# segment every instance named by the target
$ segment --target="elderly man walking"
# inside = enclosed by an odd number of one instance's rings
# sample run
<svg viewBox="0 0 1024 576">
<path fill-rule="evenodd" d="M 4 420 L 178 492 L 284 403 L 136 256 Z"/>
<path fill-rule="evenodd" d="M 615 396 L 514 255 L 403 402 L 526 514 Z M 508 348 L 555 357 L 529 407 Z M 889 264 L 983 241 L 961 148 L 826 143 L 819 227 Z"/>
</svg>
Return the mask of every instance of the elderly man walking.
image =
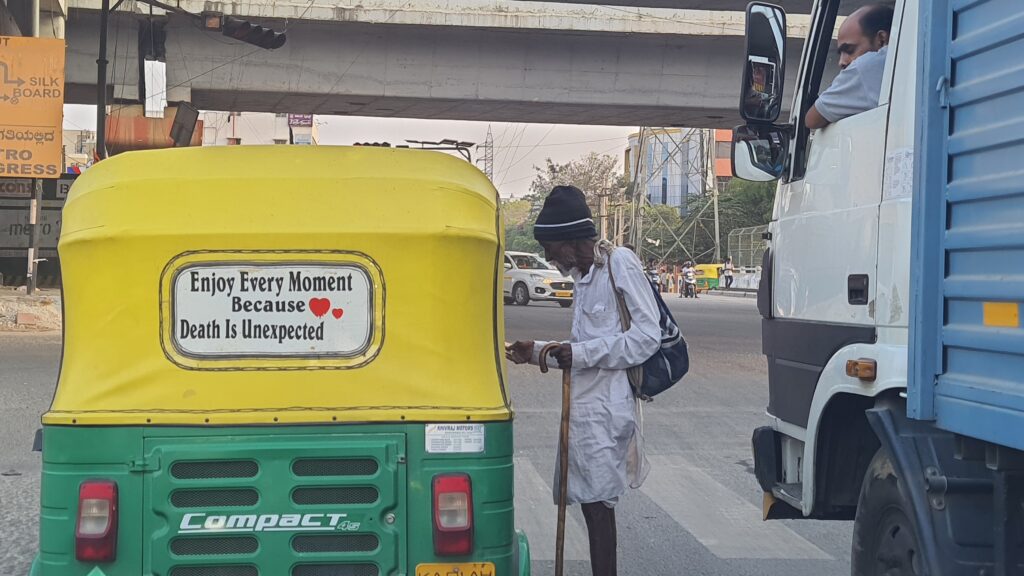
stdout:
<svg viewBox="0 0 1024 576">
<path fill-rule="evenodd" d="M 575 300 L 570 343 L 563 343 L 553 354 L 562 369 L 571 369 L 572 382 L 567 504 L 581 504 L 588 531 L 593 576 L 616 576 L 617 570 L 615 504 L 631 483 L 636 484 L 642 456 L 636 431 L 635 401 L 626 369 L 641 365 L 657 351 L 661 336 L 658 306 L 639 258 L 627 248 L 614 248 L 610 243 L 598 240 L 595 225 L 583 193 L 573 186 L 556 186 L 547 198 L 533 230 L 545 251 L 546 259 L 575 280 Z M 540 350 L 549 343 L 538 341 L 518 341 L 509 348 L 509 356 L 515 363 L 538 362 Z M 619 291 L 631 318 L 630 328 L 624 331 L 620 319 L 614 285 Z M 555 483 L 556 494 L 559 474 L 556 464 Z"/>
</svg>

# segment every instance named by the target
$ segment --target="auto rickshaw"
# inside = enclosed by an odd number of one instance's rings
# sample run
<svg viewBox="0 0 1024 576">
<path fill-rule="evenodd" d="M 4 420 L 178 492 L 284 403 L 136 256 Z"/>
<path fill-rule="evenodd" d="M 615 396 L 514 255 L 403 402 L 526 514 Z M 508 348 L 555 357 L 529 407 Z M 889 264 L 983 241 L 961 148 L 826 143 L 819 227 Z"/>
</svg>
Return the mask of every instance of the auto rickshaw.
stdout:
<svg viewBox="0 0 1024 576">
<path fill-rule="evenodd" d="M 695 272 L 697 288 L 700 292 L 718 288 L 720 283 L 719 275 L 722 268 L 722 264 L 697 264 L 695 267 Z"/>
<path fill-rule="evenodd" d="M 529 575 L 528 541 L 513 525 L 513 415 L 506 387 L 502 293 L 503 234 L 498 195 L 486 177 L 470 164 L 442 153 L 396 149 L 274 146 L 177 149 L 127 153 L 102 162 L 84 174 L 69 192 L 59 246 L 64 284 L 65 325 L 61 373 L 52 406 L 43 416 L 40 551 L 31 568 L 32 576 L 448 576 Z"/>
</svg>

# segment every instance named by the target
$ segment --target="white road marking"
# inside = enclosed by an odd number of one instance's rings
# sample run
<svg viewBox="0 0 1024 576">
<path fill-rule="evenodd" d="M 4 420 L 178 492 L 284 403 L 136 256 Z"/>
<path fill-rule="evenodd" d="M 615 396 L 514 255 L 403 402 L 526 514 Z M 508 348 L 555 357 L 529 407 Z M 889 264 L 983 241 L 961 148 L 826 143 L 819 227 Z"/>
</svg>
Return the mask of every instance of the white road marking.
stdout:
<svg viewBox="0 0 1024 576">
<path fill-rule="evenodd" d="M 514 458 L 515 474 L 515 524 L 517 528 L 524 530 L 529 539 L 531 557 L 535 560 L 550 561 L 555 559 L 555 547 L 557 516 L 557 508 L 552 502 L 552 490 L 549 484 L 543 480 L 538 471 L 527 458 Z M 565 560 L 589 560 L 589 547 L 586 531 L 571 513 L 566 516 Z"/>
<path fill-rule="evenodd" d="M 781 523 L 762 521 L 759 509 L 716 481 L 710 476 L 680 456 L 650 456 L 651 471 L 641 490 L 717 557 L 725 559 L 805 559 L 828 560 L 832 557 Z"/>
</svg>

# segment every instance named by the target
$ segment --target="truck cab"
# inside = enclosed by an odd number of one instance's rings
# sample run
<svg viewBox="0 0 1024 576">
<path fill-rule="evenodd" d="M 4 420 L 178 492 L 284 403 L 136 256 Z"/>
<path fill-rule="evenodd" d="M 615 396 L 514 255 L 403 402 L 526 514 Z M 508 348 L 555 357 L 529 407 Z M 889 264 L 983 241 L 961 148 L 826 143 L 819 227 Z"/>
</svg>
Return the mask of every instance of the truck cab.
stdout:
<svg viewBox="0 0 1024 576">
<path fill-rule="evenodd" d="M 914 0 L 895 0 L 878 105 L 814 131 L 804 124 L 807 112 L 839 71 L 836 35 L 844 18 L 869 3 L 857 0 L 815 0 L 809 30 L 797 70 L 787 70 L 786 14 L 776 6 L 754 2 L 748 7 L 747 44 L 740 111 L 746 123 L 734 130 L 733 167 L 735 176 L 754 181 L 779 180 L 758 296 L 764 354 L 768 363 L 770 424 L 753 432 L 755 472 L 764 494 L 765 518 L 855 519 L 852 564 L 854 574 L 1020 574 L 1018 560 L 996 562 L 999 548 L 1020 549 L 1019 536 L 1001 540 L 993 488 L 999 484 L 983 443 L 936 423 L 935 414 L 908 413 L 908 389 L 914 398 L 915 383 L 909 378 L 922 352 L 909 346 L 912 333 L 930 325 L 930 336 L 942 332 L 940 304 L 921 314 L 919 270 L 927 247 L 911 233 L 918 225 L 914 202 L 921 176 L 915 173 L 915 147 L 924 137 L 946 138 L 946 133 L 921 123 L 922 103 L 944 96 L 942 86 L 920 72 L 935 57 L 922 49 L 932 12 L 947 9 Z M 998 2 L 953 2 L 959 11 L 978 21 L 1022 9 Z M 788 73 L 796 75 L 789 113 L 783 116 L 783 91 Z M 1008 572 L 988 572 L 1001 564 Z"/>
<path fill-rule="evenodd" d="M 908 324 L 910 217 L 914 123 L 914 82 L 894 78 L 913 79 L 916 65 L 916 26 L 907 24 L 916 21 L 917 0 L 900 0 L 896 5 L 879 107 L 842 119 L 821 130 L 810 130 L 803 123 L 805 113 L 839 70 L 834 39 L 841 14 L 849 14 L 865 2 L 824 0 L 815 3 L 810 31 L 796 75 L 796 88 L 787 125 L 753 122 L 736 129 L 735 174 L 750 179 L 780 179 L 762 269 L 757 308 L 762 316 L 762 341 L 769 368 L 769 415 L 780 452 L 777 476 L 769 491 L 777 501 L 808 517 L 853 518 L 860 478 L 878 447 L 862 415 L 879 397 L 894 396 L 906 388 L 906 353 Z M 872 379 L 847 374 L 847 363 L 872 358 L 877 369 Z M 832 458 L 840 460 L 832 483 L 814 473 L 829 467 Z M 835 494 L 819 491 L 823 484 L 849 483 Z M 748 24 L 755 45 L 758 20 L 756 6 Z M 748 70 L 754 69 L 765 56 L 754 55 Z M 755 148 L 771 155 L 759 161 Z M 744 155 L 754 160 L 744 166 Z"/>
</svg>

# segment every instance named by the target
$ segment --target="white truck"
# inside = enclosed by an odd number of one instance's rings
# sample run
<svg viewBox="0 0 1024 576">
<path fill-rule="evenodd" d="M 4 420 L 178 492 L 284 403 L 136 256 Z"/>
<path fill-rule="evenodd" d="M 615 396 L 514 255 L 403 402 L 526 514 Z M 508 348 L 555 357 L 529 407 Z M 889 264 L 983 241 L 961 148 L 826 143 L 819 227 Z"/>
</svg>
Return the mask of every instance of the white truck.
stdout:
<svg viewBox="0 0 1024 576">
<path fill-rule="evenodd" d="M 787 48 L 785 13 L 776 6 L 754 2 L 748 7 L 747 52 L 740 109 L 746 123 L 734 132 L 734 174 L 757 182 L 780 179 L 758 297 L 764 353 L 768 359 L 770 425 L 754 431 L 755 474 L 763 492 L 766 518 L 855 519 L 851 569 L 856 576 L 1007 576 L 1024 574 L 1024 331 L 1019 320 L 1024 291 L 1024 7 L 1022 0 L 897 0 L 878 107 L 812 132 L 803 125 L 804 114 L 838 69 L 833 39 L 838 18 L 867 3 L 862 1 L 815 0 L 788 121 L 779 125 Z M 768 86 L 753 76 L 766 59 L 775 65 L 781 80 Z"/>
</svg>

